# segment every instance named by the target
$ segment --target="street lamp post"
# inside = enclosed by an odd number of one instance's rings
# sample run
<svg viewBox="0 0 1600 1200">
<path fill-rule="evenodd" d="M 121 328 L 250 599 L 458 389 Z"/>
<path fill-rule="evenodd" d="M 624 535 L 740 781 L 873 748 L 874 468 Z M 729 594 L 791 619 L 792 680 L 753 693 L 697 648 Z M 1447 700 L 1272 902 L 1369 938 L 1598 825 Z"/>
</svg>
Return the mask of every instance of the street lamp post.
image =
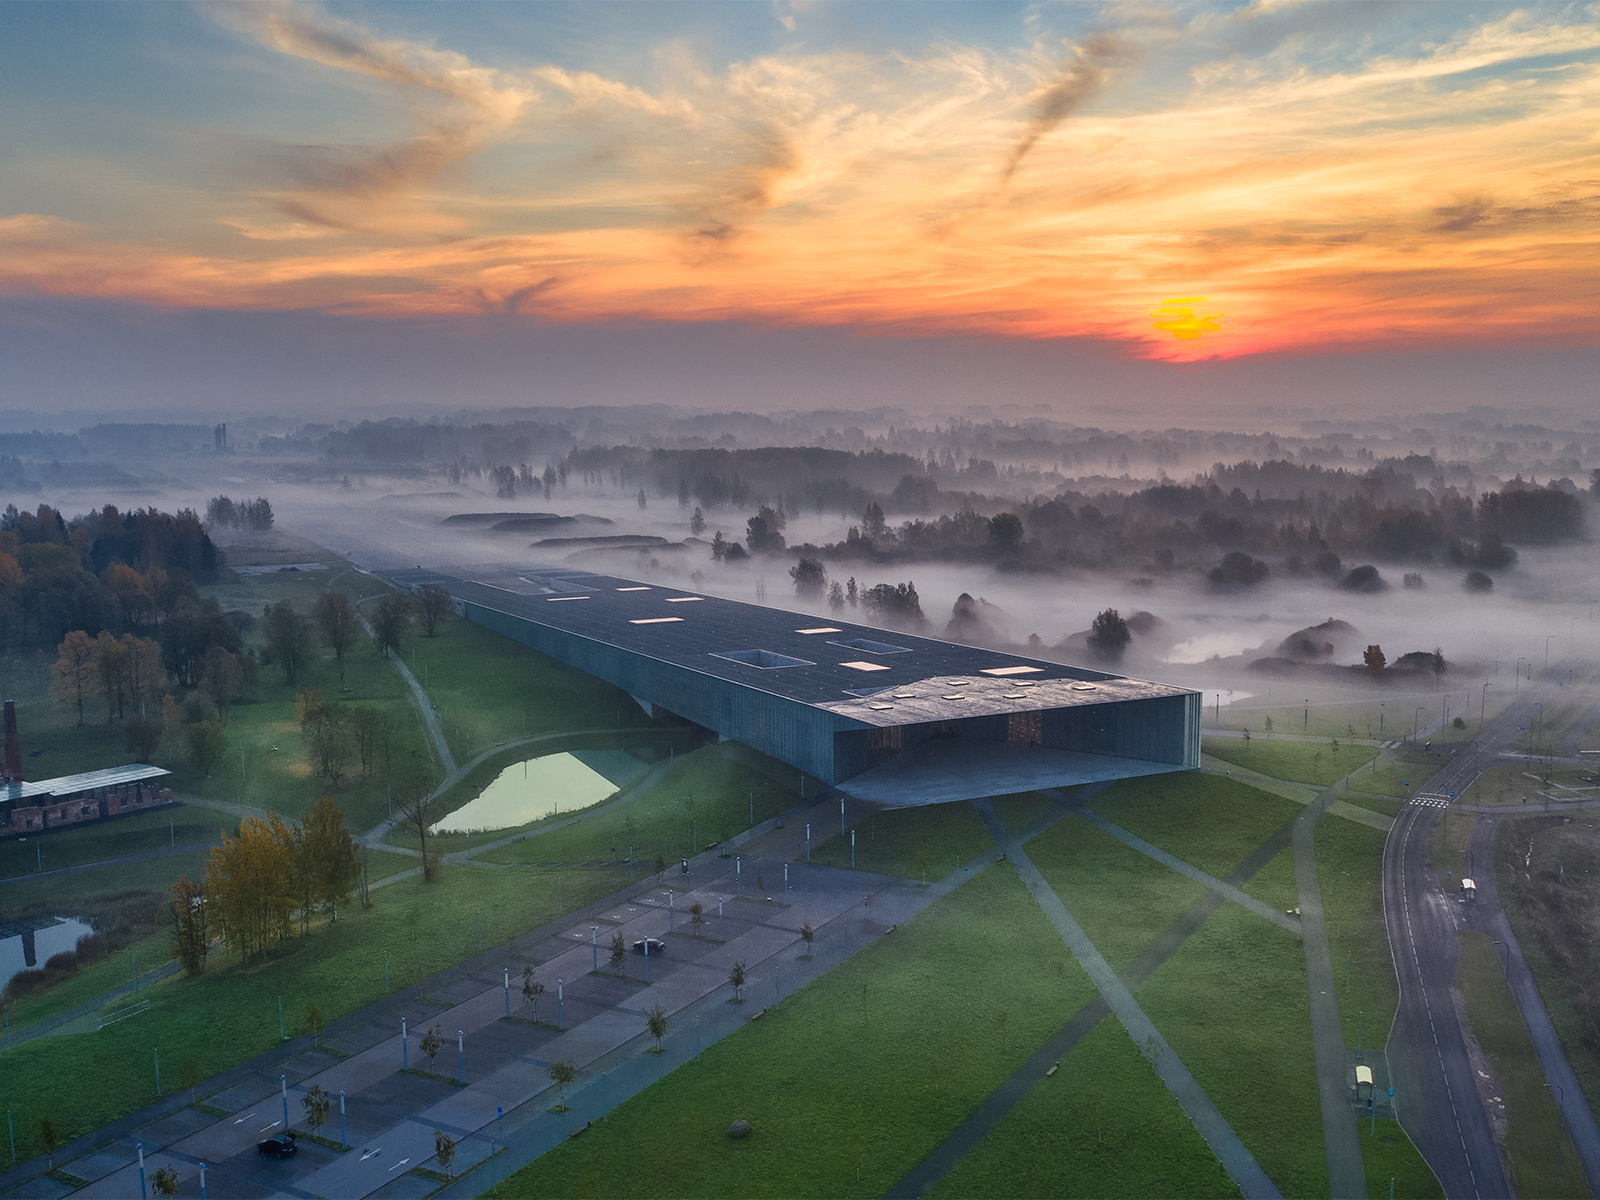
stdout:
<svg viewBox="0 0 1600 1200">
<path fill-rule="evenodd" d="M 1490 684 L 1487 680 L 1482 686 L 1480 697 L 1480 737 L 1482 732 L 1485 721 L 1486 705 L 1486 690 Z"/>
<path fill-rule="evenodd" d="M 591 932 L 592 962 L 592 969 L 598 971 L 597 926 L 591 925 Z"/>
<path fill-rule="evenodd" d="M 146 1180 L 142 1141 L 137 1144 L 138 1158 L 138 1165 L 140 1185 L 140 1200 L 147 1200 L 147 1195 Z"/>
<path fill-rule="evenodd" d="M 341 1089 L 340 1094 L 341 1136 L 341 1149 L 348 1150 L 346 1114 L 345 1091 Z"/>
<path fill-rule="evenodd" d="M 280 1075 L 280 1079 L 283 1119 L 283 1129 L 285 1134 L 288 1133 L 290 1126 L 287 1102 L 287 1096 L 286 1075 Z"/>
<path fill-rule="evenodd" d="M 1414 716 L 1413 743 L 1420 741 L 1420 714 L 1424 709 L 1425 706 L 1418 706 L 1415 711 Z"/>
<path fill-rule="evenodd" d="M 1546 636 L 1546 644 L 1544 650 L 1544 669 L 1548 672 L 1549 664 L 1549 648 L 1550 642 L 1555 635 L 1551 634 Z"/>
<path fill-rule="evenodd" d="M 1514 685 L 1514 696 L 1519 691 L 1521 678 L 1521 665 L 1523 661 L 1526 661 L 1524 657 L 1519 657 L 1516 661 L 1515 671 L 1514 676 L 1515 680 Z"/>
</svg>

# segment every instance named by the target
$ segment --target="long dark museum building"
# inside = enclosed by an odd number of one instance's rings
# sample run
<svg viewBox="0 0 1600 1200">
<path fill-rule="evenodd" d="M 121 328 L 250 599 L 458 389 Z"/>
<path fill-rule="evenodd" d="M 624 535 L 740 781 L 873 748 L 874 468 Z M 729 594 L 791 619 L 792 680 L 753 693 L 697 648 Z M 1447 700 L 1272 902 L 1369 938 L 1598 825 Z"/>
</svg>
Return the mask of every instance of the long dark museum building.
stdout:
<svg viewBox="0 0 1600 1200">
<path fill-rule="evenodd" d="M 491 574 L 492 582 L 472 581 L 421 568 L 381 572 L 381 577 L 411 592 L 431 583 L 448 590 L 460 615 L 625 690 L 650 713 L 657 707 L 772 756 L 859 798 L 889 805 L 923 804 L 1197 768 L 1200 754 L 1200 695 L 1186 689 L 666 587 L 560 568 L 525 568 Z"/>
</svg>

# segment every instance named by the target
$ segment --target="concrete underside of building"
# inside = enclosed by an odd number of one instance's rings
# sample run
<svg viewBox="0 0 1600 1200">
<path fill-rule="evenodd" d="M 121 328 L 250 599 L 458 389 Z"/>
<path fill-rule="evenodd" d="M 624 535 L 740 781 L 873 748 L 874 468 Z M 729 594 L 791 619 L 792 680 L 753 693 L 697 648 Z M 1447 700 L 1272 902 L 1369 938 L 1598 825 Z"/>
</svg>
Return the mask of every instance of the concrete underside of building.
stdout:
<svg viewBox="0 0 1600 1200">
<path fill-rule="evenodd" d="M 458 614 L 626 691 L 650 711 L 657 707 L 760 751 L 861 799 L 887 806 L 926 804 L 1192 769 L 1199 767 L 1200 695 L 1187 689 L 892 631 L 572 569 L 533 567 L 475 572 L 486 579 L 470 580 L 421 568 L 383 572 L 381 577 L 414 593 L 430 583 L 449 591 Z"/>
</svg>

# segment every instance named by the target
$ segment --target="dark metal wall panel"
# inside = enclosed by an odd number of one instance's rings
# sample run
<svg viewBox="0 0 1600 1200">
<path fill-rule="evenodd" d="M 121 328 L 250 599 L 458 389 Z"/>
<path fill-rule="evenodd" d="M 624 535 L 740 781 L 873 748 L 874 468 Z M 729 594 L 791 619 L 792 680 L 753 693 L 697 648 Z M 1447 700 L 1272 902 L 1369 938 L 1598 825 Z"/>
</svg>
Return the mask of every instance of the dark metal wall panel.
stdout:
<svg viewBox="0 0 1600 1200">
<path fill-rule="evenodd" d="M 834 733 L 850 726 L 849 720 L 813 706 L 790 700 L 470 603 L 465 604 L 465 615 L 473 621 L 620 688 L 674 714 L 789 763 L 827 783 L 841 780 L 834 758 Z"/>
</svg>

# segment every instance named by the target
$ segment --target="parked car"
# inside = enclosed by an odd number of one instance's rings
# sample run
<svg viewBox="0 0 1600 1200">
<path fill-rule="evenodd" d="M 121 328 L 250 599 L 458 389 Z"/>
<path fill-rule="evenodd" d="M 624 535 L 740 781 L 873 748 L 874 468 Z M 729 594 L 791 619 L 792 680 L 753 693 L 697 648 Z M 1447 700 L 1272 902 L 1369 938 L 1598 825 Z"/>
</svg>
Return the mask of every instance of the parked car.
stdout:
<svg viewBox="0 0 1600 1200">
<path fill-rule="evenodd" d="M 633 948 L 635 953 L 643 954 L 647 953 L 647 944 L 649 954 L 659 954 L 665 952 L 666 946 L 661 940 L 647 937 L 633 942 Z"/>
<path fill-rule="evenodd" d="M 296 1136 L 292 1131 L 273 1136 L 258 1143 L 258 1153 L 263 1156 L 281 1159 L 291 1157 L 297 1153 L 297 1143 Z"/>
</svg>

